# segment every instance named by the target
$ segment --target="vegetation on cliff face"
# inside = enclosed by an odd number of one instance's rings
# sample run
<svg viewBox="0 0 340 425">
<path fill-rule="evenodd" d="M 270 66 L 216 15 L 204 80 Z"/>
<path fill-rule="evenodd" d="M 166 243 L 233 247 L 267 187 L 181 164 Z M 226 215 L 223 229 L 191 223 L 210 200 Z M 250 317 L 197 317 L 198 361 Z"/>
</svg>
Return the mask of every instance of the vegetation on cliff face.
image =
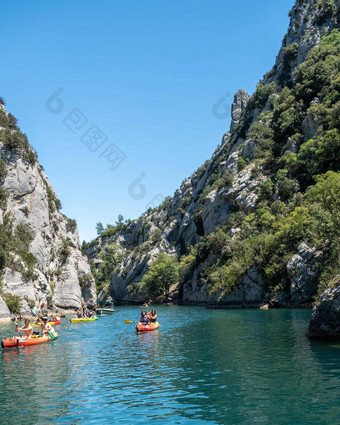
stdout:
<svg viewBox="0 0 340 425">
<path fill-rule="evenodd" d="M 319 265 L 322 283 L 320 290 L 337 275 L 340 265 L 339 222 L 337 218 L 339 210 L 340 157 L 340 31 L 334 30 L 330 35 L 325 37 L 309 54 L 305 62 L 298 67 L 295 73 L 296 83 L 292 88 L 275 86 L 271 83 L 267 87 L 260 83 L 243 116 L 255 106 L 264 106 L 269 100 L 271 109 L 263 113 L 249 127 L 244 118 L 238 132 L 248 134 L 256 143 L 254 163 L 268 176 L 260 188 L 259 201 L 256 211 L 248 215 L 240 211 L 236 212 L 231 216 L 227 225 L 213 233 L 198 244 L 196 262 L 203 262 L 210 253 L 217 256 L 216 263 L 205 270 L 201 277 L 209 286 L 210 292 L 237 288 L 247 270 L 255 263 L 264 272 L 268 290 L 287 289 L 289 282 L 286 265 L 288 260 L 296 253 L 298 245 L 304 241 L 322 250 L 324 254 Z M 306 117 L 311 117 L 318 126 L 314 137 L 306 140 L 301 130 Z M 238 229 L 234 236 L 229 236 L 232 228 Z"/>
<path fill-rule="evenodd" d="M 153 299 L 161 297 L 162 298 L 168 298 L 169 294 L 170 287 L 177 282 L 179 277 L 178 264 L 177 259 L 169 256 L 164 253 L 160 253 L 158 257 L 152 262 L 148 271 L 144 276 L 142 280 L 142 285 L 146 291 Z"/>
<path fill-rule="evenodd" d="M 287 265 L 303 242 L 313 250 L 321 252 L 317 257 L 317 270 L 320 292 L 339 274 L 340 254 L 338 211 L 340 168 L 340 60 L 339 3 L 332 0 L 300 1 L 291 12 L 292 24 L 273 70 L 265 76 L 250 99 L 246 94 L 241 103 L 247 104 L 240 117 L 233 124 L 233 130 L 224 136 L 221 144 L 210 159 L 184 182 L 176 193 L 157 208 L 148 211 L 137 221 L 101 227 L 101 237 L 90 244 L 96 247 L 98 255 L 108 243 L 118 243 L 126 257 L 111 268 L 105 281 L 109 282 L 109 275 L 113 276 L 111 285 L 128 288 L 136 286 L 155 296 L 167 295 L 161 279 L 154 278 L 158 263 L 154 258 L 161 255 L 160 266 L 168 259 L 177 264 L 179 282 L 183 288 L 191 285 L 196 290 L 208 291 L 210 297 L 239 289 L 250 269 L 255 270 L 264 282 L 266 293 L 289 292 L 292 282 Z M 320 41 L 311 42 L 315 47 L 311 48 L 306 36 L 314 37 L 313 29 L 322 36 Z M 135 275 L 137 282 L 134 286 L 130 277 Z M 92 261 L 96 255 L 92 249 Z M 163 251 L 171 257 L 163 257 Z"/>
<path fill-rule="evenodd" d="M 68 218 L 60 213 L 61 204 L 37 159 L 37 155 L 18 126 L 16 118 L 5 110 L 4 101 L 0 97 L 0 250 L 0 317 L 5 317 L 11 312 L 27 313 L 43 300 L 49 308 L 57 306 L 65 308 L 81 306 L 82 298 L 94 300 L 95 296 L 94 280 L 86 259 L 80 255 L 78 248 L 78 234 L 76 230 L 76 221 Z"/>
</svg>

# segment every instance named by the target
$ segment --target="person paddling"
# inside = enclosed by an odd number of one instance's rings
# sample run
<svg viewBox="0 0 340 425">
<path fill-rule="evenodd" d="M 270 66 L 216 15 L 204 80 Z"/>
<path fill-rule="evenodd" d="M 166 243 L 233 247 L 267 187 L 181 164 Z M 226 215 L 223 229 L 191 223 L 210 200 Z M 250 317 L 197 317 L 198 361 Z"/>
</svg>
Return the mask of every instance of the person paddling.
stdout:
<svg viewBox="0 0 340 425">
<path fill-rule="evenodd" d="M 37 325 L 41 325 L 41 324 L 43 320 L 43 316 L 40 312 L 37 316 L 36 321 L 35 319 L 35 324 Z"/>
<path fill-rule="evenodd" d="M 41 325 L 41 332 L 43 335 L 47 335 L 50 332 L 54 333 L 55 331 L 53 327 L 48 323 L 48 318 L 46 317 L 44 317 L 42 322 Z"/>
<path fill-rule="evenodd" d="M 24 338 L 32 338 L 33 328 L 30 324 L 30 320 L 29 319 L 25 319 L 24 326 L 21 328 L 16 327 L 16 332 L 23 332 L 24 334 Z"/>
</svg>

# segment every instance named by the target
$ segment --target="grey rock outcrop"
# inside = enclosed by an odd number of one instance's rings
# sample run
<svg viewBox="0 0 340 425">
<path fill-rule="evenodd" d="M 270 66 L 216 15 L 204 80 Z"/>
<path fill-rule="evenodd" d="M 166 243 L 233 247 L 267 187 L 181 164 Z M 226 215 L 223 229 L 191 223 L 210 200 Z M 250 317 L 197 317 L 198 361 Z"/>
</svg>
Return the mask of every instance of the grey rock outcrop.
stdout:
<svg viewBox="0 0 340 425">
<path fill-rule="evenodd" d="M 335 16 L 330 13 L 324 13 L 321 9 L 317 7 L 316 1 L 307 0 L 309 1 L 297 1 L 290 13 L 290 22 L 288 32 L 284 38 L 283 43 L 276 60 L 275 66 L 265 79 L 265 82 L 280 81 L 284 73 L 289 73 L 294 81 L 294 71 L 306 58 L 309 52 L 314 46 L 318 44 L 322 36 L 330 33 L 338 24 Z"/>
<path fill-rule="evenodd" d="M 10 312 L 5 302 L 1 296 L 0 297 L 0 319 L 6 318 L 10 317 Z"/>
<path fill-rule="evenodd" d="M 248 102 L 251 96 L 246 92 L 244 90 L 240 90 L 234 95 L 234 100 L 232 104 L 232 108 L 231 115 L 232 119 L 231 121 L 230 132 L 234 132 L 236 129 L 239 123 L 242 114 L 247 105 Z"/>
<path fill-rule="evenodd" d="M 0 211 L 0 223 L 3 223 L 4 217 L 11 217 L 7 221 L 12 228 L 10 232 L 14 234 L 18 228 L 23 229 L 25 234 L 30 234 L 30 240 L 28 248 L 29 254 L 33 256 L 35 262 L 29 266 L 14 252 L 9 252 L 10 261 L 3 270 L 2 283 L 2 292 L 21 297 L 21 313 L 30 313 L 32 305 L 36 308 L 43 302 L 50 308 L 63 308 L 68 309 L 80 307 L 83 300 L 94 303 L 96 299 L 95 283 L 90 268 L 87 257 L 83 256 L 80 249 L 78 231 L 74 220 L 70 220 L 60 212 L 59 201 L 42 168 L 37 161 L 28 160 L 27 157 L 35 157 L 32 149 L 28 144 L 23 152 L 18 148 L 10 148 L 2 141 L 5 136 L 0 134 L 0 156 L 6 165 L 6 173 L 2 182 L 2 187 L 7 193 L 6 205 Z M 17 128 L 11 132 L 20 132 Z"/>
<path fill-rule="evenodd" d="M 319 126 L 319 121 L 317 117 L 313 114 L 312 109 L 312 105 L 314 104 L 318 104 L 320 99 L 316 98 L 311 102 L 311 106 L 307 112 L 307 114 L 303 121 L 301 126 L 303 133 L 307 139 L 313 138 L 315 136 Z"/>
<path fill-rule="evenodd" d="M 254 264 L 247 272 L 243 279 L 243 281 L 239 288 L 235 290 L 219 293 L 218 293 L 208 299 L 208 305 L 219 305 L 233 307 L 259 307 L 263 301 L 264 291 L 264 282 L 261 273 Z"/>
<path fill-rule="evenodd" d="M 291 285 L 290 289 L 291 303 L 298 305 L 311 303 L 315 300 L 314 297 L 317 291 L 319 274 L 316 262 L 321 257 L 321 252 L 317 252 L 315 249 L 310 247 L 307 244 L 303 243 L 298 248 L 298 254 L 294 255 L 292 259 L 287 264 L 287 270 L 290 277 Z"/>
<path fill-rule="evenodd" d="M 320 297 L 318 304 L 314 309 L 307 333 L 307 337 L 318 339 L 340 339 L 340 275 L 334 280 L 335 287 L 327 288 Z"/>
</svg>

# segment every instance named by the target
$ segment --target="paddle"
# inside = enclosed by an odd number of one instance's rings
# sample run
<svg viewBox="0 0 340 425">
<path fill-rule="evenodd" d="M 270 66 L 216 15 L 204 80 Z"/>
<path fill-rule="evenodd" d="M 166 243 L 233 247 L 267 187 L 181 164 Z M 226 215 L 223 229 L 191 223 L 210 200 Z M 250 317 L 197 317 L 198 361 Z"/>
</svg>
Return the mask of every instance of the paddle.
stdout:
<svg viewBox="0 0 340 425">
<path fill-rule="evenodd" d="M 36 316 L 38 316 L 38 314 L 34 308 L 31 308 L 32 313 Z M 43 301 L 40 306 L 39 313 L 41 310 L 45 305 L 45 304 Z"/>
<path fill-rule="evenodd" d="M 54 334 L 52 333 L 54 332 L 48 331 L 48 335 L 51 341 L 54 341 L 56 338 Z"/>
<path fill-rule="evenodd" d="M 18 332 L 19 334 L 19 338 L 22 338 L 21 332 L 19 330 L 17 322 L 16 323 L 16 319 L 14 316 L 12 319 L 11 317 L 11 321 L 15 324 L 15 332 Z"/>
<path fill-rule="evenodd" d="M 129 324 L 133 322 L 130 320 L 125 320 L 125 324 Z"/>
</svg>

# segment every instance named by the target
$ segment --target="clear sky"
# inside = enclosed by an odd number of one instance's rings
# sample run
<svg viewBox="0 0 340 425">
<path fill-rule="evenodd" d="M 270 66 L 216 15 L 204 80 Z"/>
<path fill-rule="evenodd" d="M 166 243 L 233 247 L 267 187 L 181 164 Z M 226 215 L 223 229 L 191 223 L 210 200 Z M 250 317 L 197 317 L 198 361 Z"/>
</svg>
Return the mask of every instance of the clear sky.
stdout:
<svg viewBox="0 0 340 425">
<path fill-rule="evenodd" d="M 19 119 L 19 125 L 37 151 L 39 158 L 63 205 L 62 213 L 77 220 L 81 239 L 90 240 L 96 236 L 95 226 L 97 222 L 114 223 L 120 213 L 126 218 L 137 218 L 152 201 L 156 204 L 164 197 L 173 194 L 183 180 L 211 156 L 230 124 L 230 107 L 235 92 L 241 88 L 253 94 L 257 83 L 273 65 L 289 22 L 288 13 L 295 2 L 291 0 L 69 0 L 51 1 L 3 0 L 1 6 L 1 40 L 0 95 L 5 98 L 8 111 Z"/>
</svg>

